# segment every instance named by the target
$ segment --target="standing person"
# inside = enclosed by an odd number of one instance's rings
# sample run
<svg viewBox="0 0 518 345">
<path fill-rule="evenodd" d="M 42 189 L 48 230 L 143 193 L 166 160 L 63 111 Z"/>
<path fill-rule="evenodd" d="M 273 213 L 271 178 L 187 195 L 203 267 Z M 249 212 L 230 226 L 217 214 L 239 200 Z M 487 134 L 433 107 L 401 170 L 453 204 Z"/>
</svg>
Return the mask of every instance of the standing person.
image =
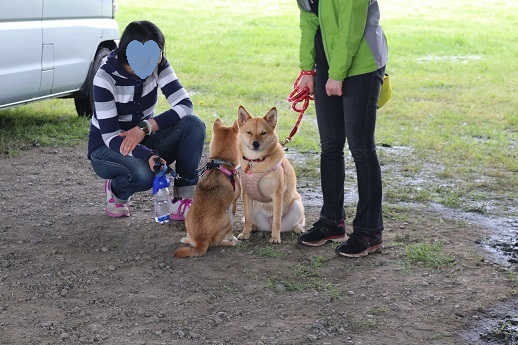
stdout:
<svg viewBox="0 0 518 345">
<path fill-rule="evenodd" d="M 323 204 L 318 221 L 298 238 L 298 243 L 309 246 L 321 246 L 330 241 L 345 242 L 336 248 L 337 254 L 349 257 L 360 257 L 383 247 L 382 188 L 381 171 L 374 140 L 377 105 L 388 57 L 388 49 L 384 34 L 379 24 L 380 12 L 377 0 L 298 0 L 300 11 L 300 27 L 301 31 L 300 58 L 301 77 L 298 84 L 299 90 L 307 86 L 314 96 L 317 122 L 320 137 L 321 153 L 320 167 Z M 353 231 L 348 238 L 345 229 L 344 191 L 345 168 L 344 150 L 346 140 L 355 163 L 359 198 L 353 223 Z"/>
<path fill-rule="evenodd" d="M 174 197 L 171 209 L 171 220 L 184 220 L 189 208 L 198 179 L 197 172 L 204 146 L 205 136 L 205 125 L 193 112 L 193 105 L 186 91 L 182 86 L 169 63 L 164 55 L 165 39 L 160 29 L 154 24 L 148 21 L 134 21 L 126 27 L 121 37 L 119 48 L 112 51 L 96 74 L 93 87 L 95 111 L 91 121 L 88 146 L 88 157 L 96 174 L 106 180 L 104 187 L 107 199 L 106 214 L 111 217 L 129 217 L 128 201 L 134 193 L 149 190 L 152 186 L 155 175 L 153 168 L 155 158 L 159 156 L 162 162 L 169 165 L 175 161 L 175 171 L 181 178 L 175 179 L 173 191 Z M 128 45 L 137 43 L 145 47 L 145 43 L 152 40 L 158 47 L 156 53 L 157 65 L 151 73 L 143 78 L 143 72 L 138 76 L 128 61 Z M 159 87 L 172 108 L 154 117 L 154 109 L 158 99 Z"/>
</svg>

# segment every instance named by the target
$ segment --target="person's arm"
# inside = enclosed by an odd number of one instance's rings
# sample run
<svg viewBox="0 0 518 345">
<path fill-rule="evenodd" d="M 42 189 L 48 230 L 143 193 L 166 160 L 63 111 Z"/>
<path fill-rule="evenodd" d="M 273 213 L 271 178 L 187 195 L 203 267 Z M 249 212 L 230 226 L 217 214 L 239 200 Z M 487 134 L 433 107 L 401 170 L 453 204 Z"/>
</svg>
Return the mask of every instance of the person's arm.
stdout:
<svg viewBox="0 0 518 345">
<path fill-rule="evenodd" d="M 187 115 L 193 114 L 193 105 L 191 100 L 167 60 L 158 66 L 158 84 L 171 107 L 172 108 L 154 117 L 152 121 L 153 131 L 170 127 L 175 125 L 179 120 Z"/>
<path fill-rule="evenodd" d="M 332 51 L 328 52 L 329 72 L 329 78 L 338 81 L 343 81 L 352 63 L 353 58 L 358 50 L 364 34 L 368 12 L 369 0 L 351 0 L 347 1 L 339 1 L 337 10 L 338 24 L 338 31 L 337 36 L 334 40 L 334 46 Z"/>
<path fill-rule="evenodd" d="M 152 150 L 138 143 L 128 143 L 122 131 L 119 121 L 118 113 L 115 100 L 115 81 L 111 75 L 101 68 L 97 73 L 94 79 L 93 88 L 95 107 L 95 115 L 102 138 L 106 146 L 116 152 L 126 155 L 134 156 L 147 162 Z M 140 131 L 140 129 L 137 128 L 129 130 L 136 130 Z"/>
<path fill-rule="evenodd" d="M 299 66 L 301 70 L 310 71 L 314 70 L 315 64 L 315 51 L 314 40 L 315 36 L 318 26 L 318 17 L 313 13 L 300 9 L 300 24 L 301 36 L 299 50 L 299 58 L 300 62 Z"/>
<path fill-rule="evenodd" d="M 315 35 L 319 24 L 318 21 L 318 17 L 313 13 L 303 9 L 299 5 L 300 11 L 300 24 L 301 36 L 299 50 L 299 58 L 300 62 L 299 66 L 302 71 L 313 71 L 315 67 L 315 54 L 316 56 L 314 41 Z M 314 91 L 314 75 L 310 74 L 302 74 L 296 87 L 303 89 L 304 87 L 308 87 L 310 95 L 313 95 Z"/>
<path fill-rule="evenodd" d="M 106 146 L 115 151 L 120 153 L 120 147 L 123 140 L 119 135 L 121 131 L 118 119 L 118 115 L 114 96 L 115 90 L 115 82 L 111 76 L 111 75 L 101 68 L 96 74 L 93 83 L 93 91 L 95 110 L 95 118 L 98 123 L 98 127 L 101 133 L 102 138 Z"/>
</svg>

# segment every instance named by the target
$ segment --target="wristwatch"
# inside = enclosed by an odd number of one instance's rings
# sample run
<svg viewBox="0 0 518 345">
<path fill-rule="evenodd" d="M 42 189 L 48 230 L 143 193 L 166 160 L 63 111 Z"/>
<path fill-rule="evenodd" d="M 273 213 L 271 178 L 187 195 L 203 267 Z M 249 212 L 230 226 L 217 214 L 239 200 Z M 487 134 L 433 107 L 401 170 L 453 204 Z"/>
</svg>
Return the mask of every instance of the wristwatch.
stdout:
<svg viewBox="0 0 518 345">
<path fill-rule="evenodd" d="M 142 130 L 143 130 L 146 135 L 150 135 L 151 133 L 151 125 L 148 120 L 143 120 L 138 123 L 138 128 Z"/>
</svg>

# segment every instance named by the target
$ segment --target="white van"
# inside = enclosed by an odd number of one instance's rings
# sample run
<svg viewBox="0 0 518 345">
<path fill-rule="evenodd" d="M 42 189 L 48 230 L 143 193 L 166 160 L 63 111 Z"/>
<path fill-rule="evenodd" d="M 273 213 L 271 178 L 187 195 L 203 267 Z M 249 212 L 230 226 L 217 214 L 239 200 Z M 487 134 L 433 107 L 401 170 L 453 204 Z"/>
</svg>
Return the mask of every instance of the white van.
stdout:
<svg viewBox="0 0 518 345">
<path fill-rule="evenodd" d="M 114 18 L 116 4 L 111 0 L 0 0 L 0 109 L 22 105 L 31 102 L 57 97 L 73 97 L 78 114 L 82 116 L 91 116 L 93 107 L 92 86 L 93 78 L 102 60 L 109 52 L 117 47 L 119 36 L 119 27 Z"/>
</svg>

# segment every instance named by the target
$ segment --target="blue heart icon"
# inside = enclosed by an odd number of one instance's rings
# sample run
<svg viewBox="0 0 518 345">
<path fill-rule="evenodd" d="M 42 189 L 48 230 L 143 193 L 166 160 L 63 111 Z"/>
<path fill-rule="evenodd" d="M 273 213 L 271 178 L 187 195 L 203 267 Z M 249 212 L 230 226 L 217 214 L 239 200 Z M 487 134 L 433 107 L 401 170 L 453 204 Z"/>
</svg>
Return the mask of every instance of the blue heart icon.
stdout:
<svg viewBox="0 0 518 345">
<path fill-rule="evenodd" d="M 148 41 L 143 44 L 136 40 L 134 40 L 129 43 L 127 47 L 126 54 L 128 61 L 129 65 L 136 75 L 142 79 L 144 79 L 151 74 L 158 64 L 160 57 L 161 51 L 158 45 L 155 41 L 151 40 Z"/>
</svg>

